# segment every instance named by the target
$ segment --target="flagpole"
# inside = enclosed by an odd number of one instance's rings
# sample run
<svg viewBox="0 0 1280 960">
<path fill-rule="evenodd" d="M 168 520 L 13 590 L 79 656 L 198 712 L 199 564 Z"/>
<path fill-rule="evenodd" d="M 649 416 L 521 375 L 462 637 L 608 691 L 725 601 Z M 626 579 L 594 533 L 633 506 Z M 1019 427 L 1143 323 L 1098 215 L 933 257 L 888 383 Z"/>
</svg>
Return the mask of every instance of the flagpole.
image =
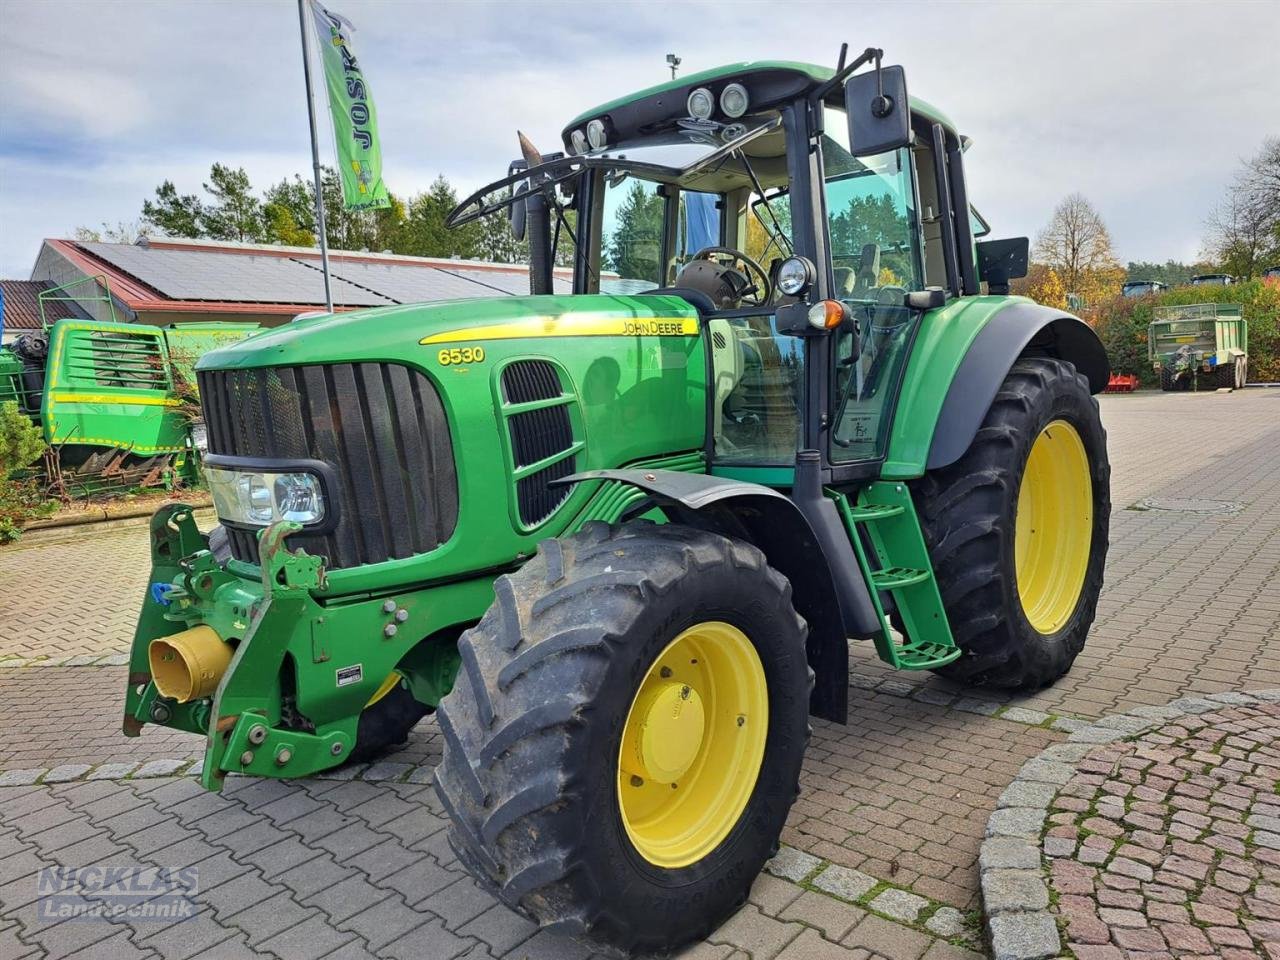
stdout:
<svg viewBox="0 0 1280 960">
<path fill-rule="evenodd" d="M 326 308 L 327 312 L 333 313 L 334 309 L 331 288 L 330 269 L 324 213 L 321 168 L 318 146 L 317 128 L 313 97 L 306 28 L 306 0 L 298 0 L 298 4 L 307 104 L 310 132 L 316 205 L 316 218 L 322 262 Z"/>
</svg>

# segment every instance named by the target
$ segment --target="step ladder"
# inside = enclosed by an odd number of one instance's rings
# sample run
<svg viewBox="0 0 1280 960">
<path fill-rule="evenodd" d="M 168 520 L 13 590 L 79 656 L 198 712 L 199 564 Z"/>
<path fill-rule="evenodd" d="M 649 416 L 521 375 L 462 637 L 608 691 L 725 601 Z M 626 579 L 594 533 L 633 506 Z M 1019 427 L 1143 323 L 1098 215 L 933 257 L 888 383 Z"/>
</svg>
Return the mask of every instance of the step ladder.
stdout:
<svg viewBox="0 0 1280 960">
<path fill-rule="evenodd" d="M 826 490 L 841 513 L 865 580 L 872 585 L 871 598 L 882 627 L 874 642 L 880 659 L 899 669 L 914 670 L 932 669 L 952 662 L 961 656 L 948 623 L 912 499 L 904 482 L 876 481 L 861 490 L 854 504 L 841 492 Z M 905 627 L 906 636 L 900 644 L 893 639 L 881 594 L 890 593 Z M 875 554 L 869 557 L 862 534 L 864 530 Z"/>
</svg>

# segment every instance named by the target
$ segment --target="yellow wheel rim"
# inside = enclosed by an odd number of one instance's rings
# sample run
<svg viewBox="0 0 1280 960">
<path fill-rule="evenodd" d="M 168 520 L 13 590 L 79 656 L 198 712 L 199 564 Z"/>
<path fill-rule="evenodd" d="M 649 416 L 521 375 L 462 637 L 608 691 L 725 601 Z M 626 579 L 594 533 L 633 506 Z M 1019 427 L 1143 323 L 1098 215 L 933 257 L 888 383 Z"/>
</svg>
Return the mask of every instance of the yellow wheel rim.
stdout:
<svg viewBox="0 0 1280 960">
<path fill-rule="evenodd" d="M 363 709 L 367 709 L 377 703 L 390 693 L 399 683 L 401 678 L 397 671 L 392 671 L 384 680 L 378 689 L 366 703 Z"/>
<path fill-rule="evenodd" d="M 723 622 L 707 621 L 684 630 L 657 657 L 645 675 L 629 708 L 619 752 L 617 785 L 622 821 L 634 848 L 651 864 L 670 869 L 686 866 L 704 858 L 724 840 L 740 818 L 755 786 L 764 753 L 768 719 L 768 693 L 763 668 L 754 646 L 740 629 Z"/>
<path fill-rule="evenodd" d="M 1041 432 L 1032 446 L 1023 475 L 1015 520 L 1015 575 L 1023 609 L 1030 625 L 1041 634 L 1050 635 L 1063 627 L 1075 610 L 1086 575 L 1091 548 L 1093 517 L 1092 487 L 1088 456 L 1078 431 L 1065 420 L 1053 420 Z"/>
</svg>

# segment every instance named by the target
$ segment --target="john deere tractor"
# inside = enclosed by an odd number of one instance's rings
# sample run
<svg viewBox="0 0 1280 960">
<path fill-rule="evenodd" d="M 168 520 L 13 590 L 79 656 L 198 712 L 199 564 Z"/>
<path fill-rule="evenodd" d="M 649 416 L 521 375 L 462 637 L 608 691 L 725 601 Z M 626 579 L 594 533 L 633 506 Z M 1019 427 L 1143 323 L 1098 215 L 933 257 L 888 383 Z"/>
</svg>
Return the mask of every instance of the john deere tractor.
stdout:
<svg viewBox="0 0 1280 960">
<path fill-rule="evenodd" d="M 206 736 L 202 784 L 216 790 L 228 773 L 292 778 L 387 751 L 430 712 L 444 740 L 435 781 L 457 857 L 485 888 L 534 921 L 624 952 L 668 951 L 708 933 L 744 902 L 794 803 L 811 717 L 846 720 L 849 644 L 867 641 L 892 666 L 1008 688 L 1040 688 L 1069 670 L 1093 622 L 1109 535 L 1109 464 L 1096 400 L 1110 373 L 1099 339 L 1076 317 L 1008 294 L 1009 279 L 1025 272 L 1027 240 L 977 241 L 963 166 L 968 141 L 938 109 L 908 96 L 904 72 L 871 49 L 834 70 L 792 62 L 745 62 L 675 80 L 590 109 L 564 127 L 562 149 L 545 155 L 528 142 L 507 176 L 465 200 L 451 216 L 456 225 L 509 212 L 530 247 L 531 295 L 389 307 L 305 320 L 206 355 L 197 366 L 218 527 L 201 533 L 185 506 L 163 508 L 152 522 L 153 571 L 132 651 L 124 732 L 155 722 Z"/>
</svg>

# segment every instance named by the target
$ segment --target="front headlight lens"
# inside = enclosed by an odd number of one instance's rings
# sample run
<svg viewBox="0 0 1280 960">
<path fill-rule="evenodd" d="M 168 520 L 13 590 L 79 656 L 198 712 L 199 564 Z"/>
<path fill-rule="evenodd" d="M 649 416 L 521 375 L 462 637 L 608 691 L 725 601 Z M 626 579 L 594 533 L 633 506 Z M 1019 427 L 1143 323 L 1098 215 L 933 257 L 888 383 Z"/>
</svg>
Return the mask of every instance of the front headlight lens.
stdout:
<svg viewBox="0 0 1280 960">
<path fill-rule="evenodd" d="M 798 296 L 813 282 L 815 271 L 810 261 L 802 257 L 792 257 L 783 261 L 778 270 L 777 281 L 778 289 L 786 296 Z"/>
<path fill-rule="evenodd" d="M 306 525 L 321 521 L 325 515 L 324 494 L 319 478 L 311 473 L 290 473 L 258 472 L 207 468 L 205 474 L 218 516 L 224 520 L 263 527 L 278 520 L 292 520 Z"/>
<path fill-rule="evenodd" d="M 586 135 L 582 130 L 577 129 L 571 132 L 571 141 L 573 153 L 580 155 L 586 153 L 588 148 L 588 143 Z"/>
<path fill-rule="evenodd" d="M 195 420 L 191 423 L 190 430 L 190 435 L 193 447 L 203 456 L 208 453 L 208 442 L 207 427 L 203 420 Z"/>
</svg>

